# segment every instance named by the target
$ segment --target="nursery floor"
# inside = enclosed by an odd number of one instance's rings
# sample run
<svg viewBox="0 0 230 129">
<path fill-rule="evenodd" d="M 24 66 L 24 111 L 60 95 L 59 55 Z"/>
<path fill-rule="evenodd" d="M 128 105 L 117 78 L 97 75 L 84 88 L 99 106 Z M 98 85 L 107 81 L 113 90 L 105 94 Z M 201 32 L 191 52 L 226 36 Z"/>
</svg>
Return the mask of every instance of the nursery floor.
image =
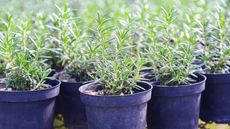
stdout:
<svg viewBox="0 0 230 129">
<path fill-rule="evenodd" d="M 212 123 L 208 124 L 210 123 L 205 123 L 201 121 L 199 126 L 201 127 L 198 129 L 230 129 L 230 125 L 224 124 L 218 124 Z M 63 123 L 63 119 L 61 115 L 59 115 L 55 120 L 55 124 L 54 122 L 55 126 L 55 129 L 68 129 L 66 128 L 65 128 Z"/>
</svg>

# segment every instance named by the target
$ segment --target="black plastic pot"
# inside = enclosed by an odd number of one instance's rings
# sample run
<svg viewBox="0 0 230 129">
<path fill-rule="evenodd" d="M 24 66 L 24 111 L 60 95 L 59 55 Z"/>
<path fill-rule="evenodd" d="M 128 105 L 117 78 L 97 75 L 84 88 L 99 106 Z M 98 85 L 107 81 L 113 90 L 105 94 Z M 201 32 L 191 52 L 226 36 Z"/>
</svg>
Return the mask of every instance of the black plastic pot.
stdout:
<svg viewBox="0 0 230 129">
<path fill-rule="evenodd" d="M 206 121 L 206 122 L 213 121 L 217 123 L 230 123 L 230 74 L 205 74 L 205 75 L 207 78 L 206 84 L 206 88 L 204 92 L 202 93 L 201 106 L 201 111 L 200 116 L 201 120 Z"/>
<path fill-rule="evenodd" d="M 80 93 L 78 89 L 84 84 L 82 83 L 61 82 L 60 94 L 58 98 L 57 108 L 59 111 L 59 113 L 63 115 L 64 119 L 64 123 L 67 128 L 72 129 L 87 129 L 87 126 L 86 117 L 84 104 L 81 102 L 80 97 Z"/>
<path fill-rule="evenodd" d="M 97 96 L 86 94 L 84 91 L 88 88 L 92 86 L 92 84 L 88 84 L 83 86 L 78 89 L 81 93 L 81 98 L 82 102 L 86 105 L 86 111 L 89 129 L 145 129 L 146 127 L 146 122 L 147 102 L 150 100 L 152 87 L 148 83 L 140 82 L 139 81 L 138 85 L 141 86 L 147 90 L 130 95 L 118 96 Z"/>
<path fill-rule="evenodd" d="M 56 96 L 59 94 L 60 82 L 56 80 L 47 80 L 47 83 L 53 86 L 52 88 L 42 90 L 32 91 L 21 91 L 23 92 L 15 91 L 0 91 L 0 129 L 53 129 L 54 112 L 55 100 Z"/>
<path fill-rule="evenodd" d="M 148 104 L 148 114 L 147 119 L 148 129 L 198 129 L 198 124 L 200 105 L 201 92 L 205 89 L 205 82 L 206 78 L 202 75 L 198 75 L 197 83 L 191 84 L 192 85 L 174 86 L 169 87 L 167 86 L 159 86 L 157 85 L 153 86 L 152 97 Z"/>
</svg>

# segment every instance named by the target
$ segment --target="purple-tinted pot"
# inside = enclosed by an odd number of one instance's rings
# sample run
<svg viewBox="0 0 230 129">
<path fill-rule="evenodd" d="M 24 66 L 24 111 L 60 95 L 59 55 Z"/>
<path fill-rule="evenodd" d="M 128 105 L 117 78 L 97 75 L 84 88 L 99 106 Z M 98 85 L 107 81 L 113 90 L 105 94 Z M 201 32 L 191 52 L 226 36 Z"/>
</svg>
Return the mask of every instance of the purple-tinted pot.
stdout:
<svg viewBox="0 0 230 129">
<path fill-rule="evenodd" d="M 88 84 L 83 86 L 78 89 L 81 93 L 81 99 L 83 103 L 84 103 L 86 107 L 86 111 L 89 129 L 146 129 L 146 119 L 147 103 L 151 98 L 151 93 L 152 87 L 150 84 L 143 82 L 139 82 L 136 84 L 144 88 L 146 90 L 138 92 L 131 95 L 117 96 L 104 96 L 90 95 L 85 93 L 86 89 L 87 89 L 95 84 Z"/>
<path fill-rule="evenodd" d="M 217 123 L 230 123 L 230 74 L 205 74 L 205 75 L 207 78 L 206 84 L 206 88 L 204 92 L 202 93 L 201 104 L 201 111 L 200 116 L 201 120 L 202 120 L 206 122 L 213 121 Z"/>
<path fill-rule="evenodd" d="M 0 129 L 53 129 L 53 127 L 55 100 L 56 96 L 59 94 L 60 82 L 56 80 L 46 80 L 46 83 L 50 84 L 53 87 L 45 89 L 34 91 L 0 91 Z"/>
<path fill-rule="evenodd" d="M 201 92 L 205 89 L 205 83 L 206 77 L 198 74 L 197 83 L 194 83 L 189 85 L 175 86 L 170 86 L 172 87 L 166 86 L 154 85 L 154 83 L 153 83 L 152 99 L 149 101 L 148 106 L 148 112 L 147 119 L 148 129 L 198 129 L 198 123 L 200 107 Z"/>
<path fill-rule="evenodd" d="M 84 104 L 81 102 L 80 97 L 80 93 L 78 89 L 85 83 L 69 82 L 63 82 L 61 83 L 60 94 L 58 100 L 57 106 L 60 114 L 62 114 L 64 118 L 64 123 L 67 128 L 72 129 L 87 129 L 87 124 L 85 110 Z"/>
</svg>

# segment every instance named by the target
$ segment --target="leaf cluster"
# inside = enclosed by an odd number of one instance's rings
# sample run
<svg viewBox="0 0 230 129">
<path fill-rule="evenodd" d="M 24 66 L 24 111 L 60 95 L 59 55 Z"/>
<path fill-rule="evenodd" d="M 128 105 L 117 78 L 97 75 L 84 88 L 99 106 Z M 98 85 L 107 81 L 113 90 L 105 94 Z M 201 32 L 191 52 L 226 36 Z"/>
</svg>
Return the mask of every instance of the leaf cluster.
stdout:
<svg viewBox="0 0 230 129">
<path fill-rule="evenodd" d="M 7 89 L 9 88 L 13 90 L 21 91 L 28 90 L 36 90 L 46 88 L 51 86 L 45 84 L 45 79 L 50 72 L 46 63 L 45 64 L 46 59 L 42 55 L 48 51 L 43 45 L 44 42 L 42 37 L 39 37 L 31 31 L 32 24 L 29 20 L 25 22 L 15 20 L 10 15 L 7 20 L 1 22 L 3 25 L 1 38 L 0 43 L 0 52 L 5 68 L 4 67 L 5 81 L 5 85 Z"/>
</svg>

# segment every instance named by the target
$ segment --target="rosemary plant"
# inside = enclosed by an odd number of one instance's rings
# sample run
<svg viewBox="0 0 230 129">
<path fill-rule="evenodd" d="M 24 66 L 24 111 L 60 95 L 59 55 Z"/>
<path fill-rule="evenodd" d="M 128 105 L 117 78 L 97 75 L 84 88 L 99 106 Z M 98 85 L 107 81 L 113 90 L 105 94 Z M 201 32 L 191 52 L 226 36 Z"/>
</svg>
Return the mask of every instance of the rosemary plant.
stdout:
<svg viewBox="0 0 230 129">
<path fill-rule="evenodd" d="M 88 42 L 89 41 L 85 34 L 86 34 L 82 25 L 81 19 L 75 17 L 73 14 L 72 10 L 71 10 L 65 5 L 62 9 L 58 7 L 57 7 L 59 11 L 59 14 L 53 14 L 53 17 L 51 17 L 52 25 L 49 26 L 50 30 L 51 28 L 51 33 L 55 33 L 52 36 L 53 42 L 55 45 L 56 55 L 58 55 L 53 58 L 57 59 L 54 61 L 55 65 L 60 67 L 62 71 L 59 77 L 59 79 L 69 81 L 75 81 L 82 82 L 91 80 L 89 74 L 88 76 L 88 72 L 92 69 L 92 60 L 94 59 L 95 47 Z"/>
<path fill-rule="evenodd" d="M 0 44 L 1 48 L 0 52 L 4 61 L 4 62 L 8 62 L 6 64 L 5 76 L 6 74 L 5 85 L 7 89 L 9 88 L 13 90 L 21 91 L 30 90 L 36 90 L 46 88 L 50 86 L 45 84 L 45 79 L 48 75 L 50 71 L 44 61 L 39 58 L 42 54 L 44 49 L 38 49 L 39 47 L 39 41 L 30 36 L 30 26 L 31 25 L 22 23 L 23 24 L 17 24 L 17 29 L 14 22 L 14 25 L 13 22 L 14 21 L 12 17 L 8 17 L 8 20 L 5 22 L 3 22 L 5 26 L 1 40 Z M 30 45 L 32 44 L 38 48 L 36 49 L 32 49 L 34 48 Z"/>
<path fill-rule="evenodd" d="M 99 95 L 116 95 L 133 94 L 135 88 L 140 89 L 142 89 L 136 83 L 140 78 L 139 71 L 141 68 L 143 62 L 140 58 L 134 57 L 125 56 L 122 58 L 113 57 L 112 59 L 101 59 L 96 62 L 95 68 L 94 79 L 99 80 L 99 84 L 101 89 L 97 91 Z"/>
<path fill-rule="evenodd" d="M 147 63 L 151 64 L 152 73 L 153 75 L 152 79 L 156 82 L 156 84 L 168 86 L 175 86 L 189 84 L 194 82 L 195 80 L 191 78 L 191 75 L 195 77 L 194 72 L 199 68 L 192 63 L 195 61 L 194 47 L 195 48 L 196 37 L 194 34 L 188 33 L 185 29 L 181 30 L 179 28 L 176 24 L 175 10 L 173 9 L 169 9 L 167 10 L 163 8 L 162 18 L 155 19 L 159 24 L 154 28 L 155 32 L 155 42 L 152 43 L 150 49 L 147 54 L 148 59 Z"/>
<path fill-rule="evenodd" d="M 139 72 L 144 62 L 137 54 L 131 52 L 133 46 L 130 46 L 129 34 L 127 28 L 116 28 L 118 27 L 111 28 L 109 23 L 109 19 L 105 19 L 105 18 L 98 15 L 97 21 L 97 28 L 95 37 L 99 45 L 99 50 L 96 57 L 97 57 L 94 64 L 95 70 L 91 75 L 93 79 L 97 80 L 98 85 L 100 87 L 96 94 L 103 95 L 116 95 L 133 94 L 135 89 L 141 89 L 136 83 L 140 78 Z"/>
<path fill-rule="evenodd" d="M 196 32 L 198 32 L 199 36 L 199 47 L 197 53 L 198 54 L 197 58 L 202 62 L 203 62 L 203 71 L 206 73 L 228 73 L 230 68 L 230 44 L 229 33 L 230 35 L 229 24 L 227 12 L 228 14 L 228 12 L 222 9 L 218 9 L 216 15 L 216 19 L 213 21 L 207 19 L 203 19 L 203 21 L 198 21 L 200 28 L 195 28 Z"/>
</svg>

